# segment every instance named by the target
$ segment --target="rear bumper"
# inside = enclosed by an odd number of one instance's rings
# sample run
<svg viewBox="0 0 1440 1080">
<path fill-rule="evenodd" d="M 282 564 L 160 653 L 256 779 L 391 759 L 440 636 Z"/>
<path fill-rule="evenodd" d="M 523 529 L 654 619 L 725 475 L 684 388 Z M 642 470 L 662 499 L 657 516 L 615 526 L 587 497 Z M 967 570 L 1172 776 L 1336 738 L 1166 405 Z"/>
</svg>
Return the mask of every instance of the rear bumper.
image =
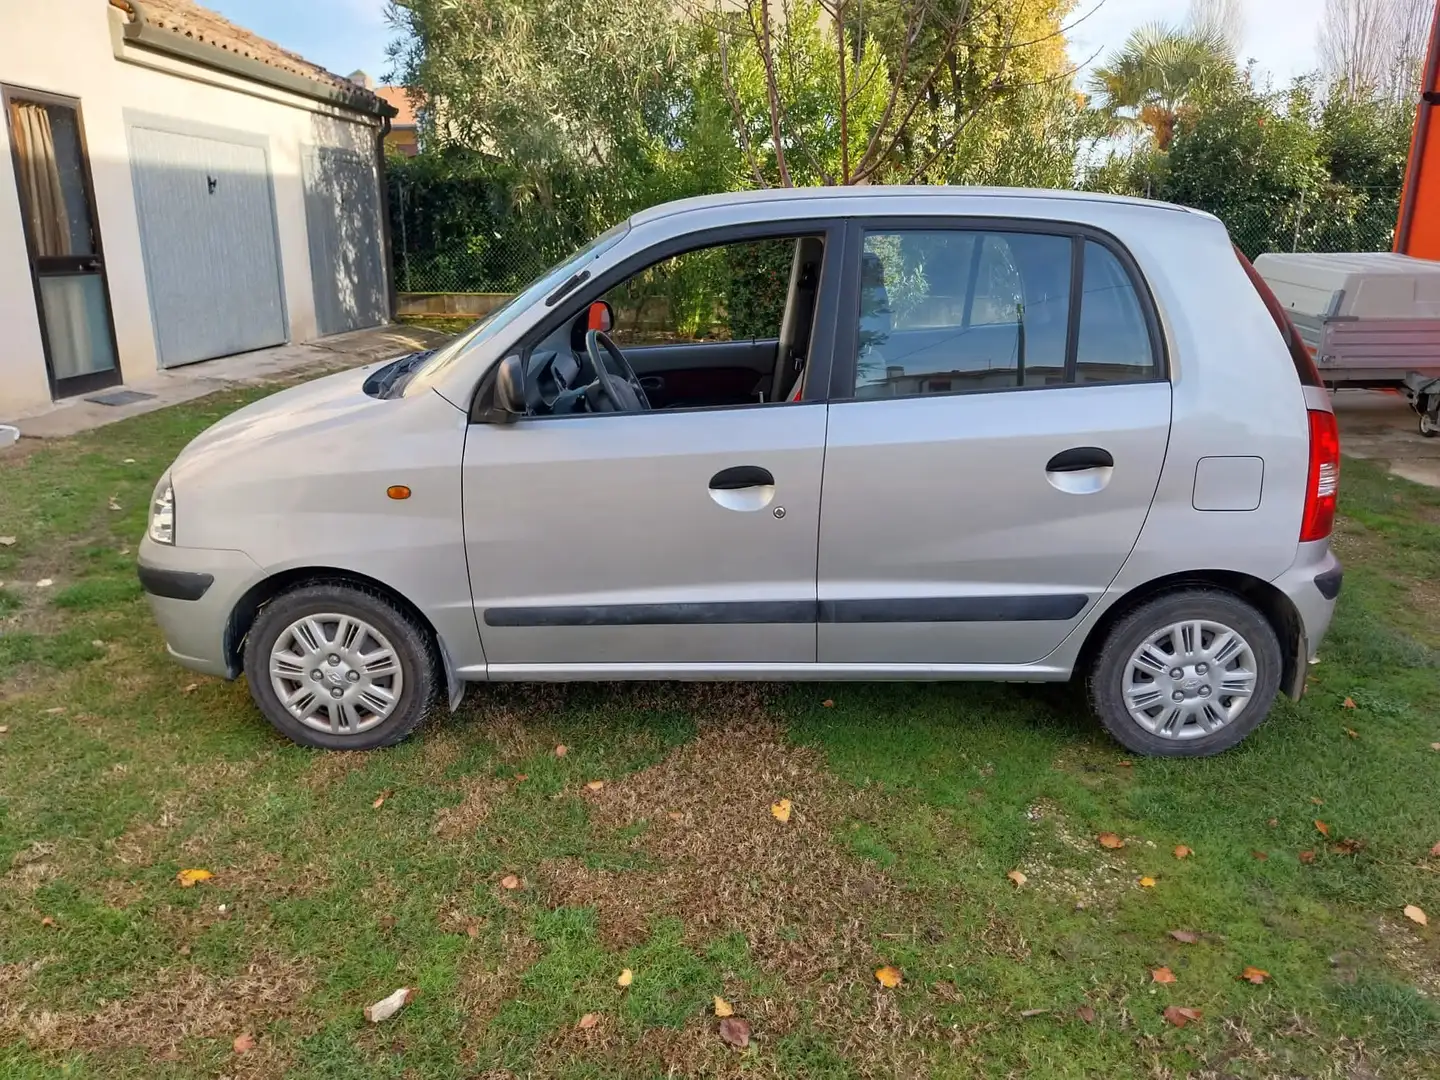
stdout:
<svg viewBox="0 0 1440 1080">
<path fill-rule="evenodd" d="M 1272 583 L 1288 597 L 1300 621 L 1293 678 L 1284 690 L 1297 699 L 1303 692 L 1305 676 L 1309 665 L 1317 656 L 1320 645 L 1330 626 L 1343 581 L 1343 568 L 1331 550 L 1328 540 L 1309 544 L 1302 544 L 1292 567 Z"/>
<path fill-rule="evenodd" d="M 241 551 L 174 547 L 154 543 L 147 536 L 140 545 L 138 574 L 170 653 L 182 666 L 206 674 L 232 679 L 237 673 L 231 670 L 225 655 L 225 631 L 239 598 L 263 577 L 260 567 Z"/>
</svg>

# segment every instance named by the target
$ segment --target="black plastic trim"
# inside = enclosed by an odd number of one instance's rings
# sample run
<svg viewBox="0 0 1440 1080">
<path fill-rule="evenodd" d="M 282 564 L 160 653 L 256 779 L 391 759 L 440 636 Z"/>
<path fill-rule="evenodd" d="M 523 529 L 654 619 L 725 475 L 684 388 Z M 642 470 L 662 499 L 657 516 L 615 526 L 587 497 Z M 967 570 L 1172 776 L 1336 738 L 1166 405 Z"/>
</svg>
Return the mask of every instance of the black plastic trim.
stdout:
<svg viewBox="0 0 1440 1080">
<path fill-rule="evenodd" d="M 1336 568 L 1318 575 L 1314 579 L 1315 585 L 1323 597 L 1327 600 L 1335 600 L 1341 592 L 1343 581 L 1343 568 Z"/>
<path fill-rule="evenodd" d="M 906 598 L 808 601 L 751 601 L 700 603 L 499 607 L 484 610 L 485 625 L 499 627 L 555 627 L 772 624 L 844 623 L 1007 622 L 1032 621 L 1069 621 L 1081 613 L 1090 601 L 1083 593 L 1046 595 Z"/>
<path fill-rule="evenodd" d="M 215 580 L 212 574 L 164 569 L 140 563 L 137 569 L 141 585 L 147 593 L 164 598 L 188 601 L 195 601 L 201 599 Z"/>
<path fill-rule="evenodd" d="M 805 624 L 815 622 L 815 605 L 813 601 L 740 601 L 734 602 L 513 607 L 487 608 L 484 613 L 485 625 L 500 627 L 550 627 L 767 624 Z"/>
<path fill-rule="evenodd" d="M 1088 597 L 1083 594 L 1056 594 L 1049 595 L 939 597 L 849 600 L 822 600 L 819 604 L 820 621 L 825 623 L 999 622 L 1070 621 L 1088 605 Z"/>
</svg>

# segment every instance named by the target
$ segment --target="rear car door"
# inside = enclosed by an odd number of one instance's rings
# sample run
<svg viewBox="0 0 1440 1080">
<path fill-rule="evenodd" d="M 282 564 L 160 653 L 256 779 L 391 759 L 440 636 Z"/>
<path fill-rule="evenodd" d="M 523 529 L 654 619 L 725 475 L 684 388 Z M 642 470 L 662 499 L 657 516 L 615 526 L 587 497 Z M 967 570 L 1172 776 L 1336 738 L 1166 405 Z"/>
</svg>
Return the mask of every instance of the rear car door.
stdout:
<svg viewBox="0 0 1440 1080">
<path fill-rule="evenodd" d="M 1110 237 L 1071 225 L 948 218 L 853 223 L 832 385 L 818 559 L 818 660 L 835 664 L 1018 665 L 1038 662 L 1055 649 L 1114 579 L 1137 540 L 1158 484 L 1171 422 L 1171 393 L 1153 301 L 1129 255 Z"/>
<path fill-rule="evenodd" d="M 816 551 L 826 418 L 825 396 L 841 262 L 835 258 L 816 299 L 824 313 L 807 352 L 818 386 L 805 400 L 773 402 L 743 396 L 747 404 L 527 417 L 505 425 L 471 423 L 466 440 L 462 481 L 466 547 L 474 602 L 491 678 L 653 676 L 721 671 L 735 664 L 782 672 L 815 662 Z M 636 257 L 640 265 L 603 275 L 560 308 L 539 337 L 563 327 L 569 316 L 623 283 L 612 277 L 648 273 L 644 262 L 686 249 L 684 235 L 672 239 L 672 250 Z M 784 223 L 704 233 L 705 250 L 759 236 L 788 235 Z M 844 226 L 807 221 L 801 231 L 840 243 Z M 787 278 L 776 281 L 783 307 Z M 626 326 L 628 309 L 620 308 L 617 326 Z M 774 369 L 773 347 L 765 366 Z"/>
</svg>

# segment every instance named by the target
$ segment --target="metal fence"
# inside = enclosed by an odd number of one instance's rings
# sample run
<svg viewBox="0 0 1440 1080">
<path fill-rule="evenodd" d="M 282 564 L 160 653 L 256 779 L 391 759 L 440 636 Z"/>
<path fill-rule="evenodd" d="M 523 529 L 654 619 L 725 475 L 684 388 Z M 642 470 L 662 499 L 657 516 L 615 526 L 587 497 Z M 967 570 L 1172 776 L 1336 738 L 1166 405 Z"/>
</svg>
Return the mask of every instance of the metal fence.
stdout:
<svg viewBox="0 0 1440 1080">
<path fill-rule="evenodd" d="M 424 230 L 425 242 L 421 242 L 412 223 L 418 219 L 412 201 L 418 193 L 398 186 L 392 189 L 392 236 L 395 278 L 399 291 L 409 293 L 515 293 L 573 249 L 573 242 L 541 241 L 531 234 L 508 228 L 502 219 L 492 227 L 455 231 Z M 1370 252 L 1391 250 L 1398 209 L 1398 192 L 1388 190 L 1349 192 L 1327 199 L 1272 200 L 1216 210 L 1238 246 L 1251 258 L 1265 252 Z"/>
</svg>

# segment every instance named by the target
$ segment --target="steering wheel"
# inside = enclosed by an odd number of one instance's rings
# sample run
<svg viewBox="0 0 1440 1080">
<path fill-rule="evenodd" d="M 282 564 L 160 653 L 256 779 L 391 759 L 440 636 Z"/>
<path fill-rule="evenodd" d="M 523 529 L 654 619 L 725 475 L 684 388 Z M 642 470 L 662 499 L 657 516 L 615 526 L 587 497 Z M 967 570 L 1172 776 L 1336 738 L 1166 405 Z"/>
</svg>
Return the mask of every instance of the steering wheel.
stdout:
<svg viewBox="0 0 1440 1080">
<path fill-rule="evenodd" d="M 606 332 L 590 329 L 585 336 L 586 350 L 596 374 L 595 384 L 616 412 L 650 411 L 651 405 L 632 366 Z M 602 347 L 616 363 L 624 377 L 618 378 L 608 371 L 600 351 Z"/>
</svg>

